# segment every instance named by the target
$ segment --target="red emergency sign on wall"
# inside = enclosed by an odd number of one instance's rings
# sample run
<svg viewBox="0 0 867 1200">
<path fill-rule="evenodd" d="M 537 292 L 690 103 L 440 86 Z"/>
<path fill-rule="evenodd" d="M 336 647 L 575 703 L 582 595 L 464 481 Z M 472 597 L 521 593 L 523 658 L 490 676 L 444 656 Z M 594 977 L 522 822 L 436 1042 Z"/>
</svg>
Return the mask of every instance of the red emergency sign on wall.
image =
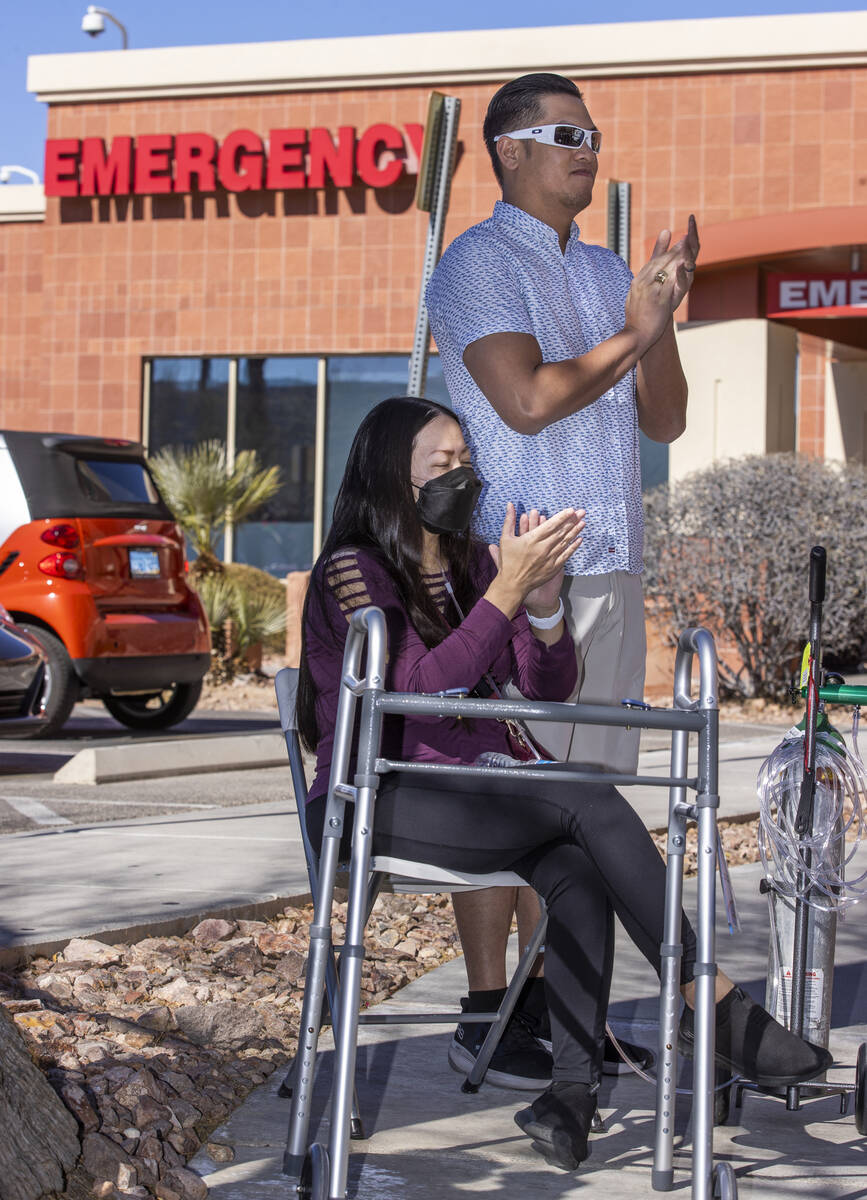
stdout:
<svg viewBox="0 0 867 1200">
<path fill-rule="evenodd" d="M 251 130 L 235 130 L 220 142 L 206 133 L 160 134 L 114 137 L 109 147 L 101 137 L 49 139 L 45 145 L 45 195 L 63 197 L 180 194 L 196 191 L 206 193 L 223 189 L 233 192 L 353 186 L 358 180 L 372 188 L 390 187 L 417 165 L 422 149 L 424 129 L 421 124 L 406 124 L 402 130 L 390 124 L 377 123 L 358 135 L 354 126 L 340 126 L 335 137 L 325 128 L 272 129 L 266 140 Z"/>
<path fill-rule="evenodd" d="M 787 275 L 769 274 L 767 278 L 767 317 L 803 316 L 867 316 L 867 273 L 842 272 L 838 273 Z"/>
</svg>

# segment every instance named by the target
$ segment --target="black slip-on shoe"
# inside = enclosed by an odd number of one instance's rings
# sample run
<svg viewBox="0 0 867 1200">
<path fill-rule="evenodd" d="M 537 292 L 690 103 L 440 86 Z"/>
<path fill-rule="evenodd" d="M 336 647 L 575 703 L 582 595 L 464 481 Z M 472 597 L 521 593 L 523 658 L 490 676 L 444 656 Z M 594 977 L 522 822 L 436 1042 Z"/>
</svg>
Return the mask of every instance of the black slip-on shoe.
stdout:
<svg viewBox="0 0 867 1200">
<path fill-rule="evenodd" d="M 833 1057 L 826 1049 L 814 1045 L 790 1032 L 739 987 L 734 987 L 716 1006 L 716 1063 L 720 1067 L 765 1087 L 786 1086 L 810 1079 L 824 1072 L 832 1065 Z M 678 1051 L 688 1057 L 693 1057 L 695 1044 L 694 1011 L 685 1005 L 680 1021 L 678 1037 Z"/>
<path fill-rule="evenodd" d="M 588 1138 L 596 1106 L 596 1089 L 594 1085 L 579 1083 L 555 1082 L 527 1108 L 518 1111 L 514 1117 L 516 1124 L 531 1140 L 532 1149 L 542 1156 L 549 1164 L 565 1171 L 574 1171 L 590 1154 Z"/>
</svg>

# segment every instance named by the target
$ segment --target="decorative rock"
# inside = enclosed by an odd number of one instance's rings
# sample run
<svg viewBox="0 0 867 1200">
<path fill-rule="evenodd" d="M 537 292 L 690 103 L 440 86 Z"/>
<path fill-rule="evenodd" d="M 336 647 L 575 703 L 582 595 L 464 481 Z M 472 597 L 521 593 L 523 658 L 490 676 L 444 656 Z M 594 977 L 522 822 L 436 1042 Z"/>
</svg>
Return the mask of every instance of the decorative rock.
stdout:
<svg viewBox="0 0 867 1200">
<path fill-rule="evenodd" d="M 207 1200 L 208 1188 L 204 1180 L 192 1171 L 181 1167 L 175 1167 L 166 1174 L 164 1181 L 170 1188 L 179 1194 L 182 1200 Z"/>
<path fill-rule="evenodd" d="M 190 1076 L 179 1071 L 173 1070 L 168 1070 L 161 1073 L 161 1079 L 171 1087 L 176 1092 L 180 1094 L 190 1093 L 195 1091 L 195 1085 Z"/>
<path fill-rule="evenodd" d="M 158 1032 L 164 1032 L 174 1027 L 174 1019 L 170 1009 L 164 1006 L 158 1006 L 148 1010 L 137 1019 L 137 1024 L 146 1029 Z M 166 989 L 174 987 L 175 981 L 158 991 L 163 994 L 160 998 L 171 999 L 180 999 L 182 995 L 187 1001 L 193 996 L 190 989 L 184 986 L 178 990 L 178 995 L 168 997 L 164 995 Z"/>
<path fill-rule="evenodd" d="M 150 1163 L 157 1164 L 162 1158 L 162 1144 L 157 1134 L 150 1130 L 145 1130 L 142 1134 L 140 1141 L 135 1153 L 136 1159 L 149 1160 Z"/>
<path fill-rule="evenodd" d="M 113 1088 L 117 1088 L 134 1074 L 133 1070 L 129 1067 L 122 1065 L 116 1065 L 107 1069 L 104 1073 L 104 1077 L 110 1084 Z"/>
<path fill-rule="evenodd" d="M 296 984 L 304 975 L 306 964 L 306 958 L 296 951 L 291 951 L 278 961 L 274 969 L 278 976 L 287 983 Z"/>
<path fill-rule="evenodd" d="M 262 969 L 263 961 L 261 954 L 251 941 L 247 939 L 228 945 L 214 956 L 213 963 L 214 968 L 232 974 L 248 978 L 253 976 Z"/>
<path fill-rule="evenodd" d="M 130 1031 L 124 1034 L 118 1036 L 118 1040 L 124 1045 L 133 1049 L 140 1050 L 152 1044 L 155 1039 L 155 1034 L 142 1030 L 140 1031 Z"/>
<path fill-rule="evenodd" d="M 164 1181 L 160 1181 L 156 1189 L 156 1195 L 159 1200 L 182 1200 L 181 1193 L 172 1188 Z"/>
<path fill-rule="evenodd" d="M 262 932 L 272 927 L 263 921 L 258 921 L 238 920 L 237 925 L 238 933 L 244 937 L 256 937 Z"/>
<path fill-rule="evenodd" d="M 260 951 L 266 955 L 275 956 L 284 955 L 295 948 L 293 939 L 290 935 L 267 929 L 258 935 L 256 943 Z"/>
<path fill-rule="evenodd" d="M 90 1041 L 80 1041 L 77 1047 L 77 1052 L 79 1059 L 85 1063 L 95 1063 L 100 1062 L 109 1056 L 109 1047 L 107 1043 L 101 1040 L 94 1040 Z"/>
<path fill-rule="evenodd" d="M 100 1122 L 99 1117 L 83 1089 L 74 1083 L 69 1083 L 60 1088 L 60 1095 L 66 1105 L 77 1119 L 83 1133 L 95 1131 L 99 1128 Z"/>
<path fill-rule="evenodd" d="M 177 1130 L 168 1135 L 166 1141 L 181 1157 L 181 1166 L 199 1150 L 200 1143 L 198 1137 L 189 1130 Z"/>
<path fill-rule="evenodd" d="M 147 1095 L 159 1102 L 163 1102 L 166 1097 L 165 1090 L 151 1070 L 147 1068 L 141 1068 L 128 1079 L 123 1084 L 113 1095 L 114 1101 L 130 1109 L 134 1108 L 138 1101 L 143 1095 Z"/>
<path fill-rule="evenodd" d="M 170 1115 L 177 1123 L 180 1128 L 185 1129 L 193 1128 L 202 1118 L 202 1114 L 200 1110 L 180 1097 L 169 1099 L 168 1108 Z"/>
<path fill-rule="evenodd" d="M 200 945 L 213 945 L 231 935 L 236 927 L 235 923 L 216 918 L 209 918 L 202 921 L 190 932 L 189 936 Z"/>
<path fill-rule="evenodd" d="M 150 1132 L 152 1130 L 164 1133 L 169 1133 L 173 1126 L 169 1109 L 156 1101 L 150 1095 L 142 1095 L 139 1099 L 134 1110 L 134 1120 L 137 1127 Z"/>
<path fill-rule="evenodd" d="M 137 1186 L 137 1174 L 134 1167 L 125 1163 L 121 1163 L 117 1169 L 117 1185 L 120 1189 L 125 1190 Z"/>
<path fill-rule="evenodd" d="M 66 963 L 77 962 L 104 965 L 122 962 L 122 955 L 119 950 L 95 939 L 74 938 L 68 943 L 63 952 L 62 958 Z"/>
<path fill-rule="evenodd" d="M 200 1046 L 240 1046 L 259 1036 L 262 1029 L 262 1017 L 250 1006 L 228 1001 L 206 1006 L 187 1006 L 177 1009 L 174 1014 L 177 1027 L 189 1040 Z"/>
<path fill-rule="evenodd" d="M 98 1131 L 86 1134 L 82 1142 L 82 1160 L 85 1170 L 98 1182 L 109 1181 L 113 1184 L 117 1183 L 119 1167 L 123 1166 L 132 1167 L 132 1161 L 119 1145 Z"/>
<path fill-rule="evenodd" d="M 223 1143 L 209 1142 L 206 1147 L 207 1153 L 215 1163 L 221 1163 L 233 1161 L 235 1157 L 235 1149 Z"/>
<path fill-rule="evenodd" d="M 185 1166 L 186 1160 L 174 1147 L 169 1140 L 163 1141 L 163 1160 L 166 1171 L 173 1166 L 181 1167 Z"/>
</svg>

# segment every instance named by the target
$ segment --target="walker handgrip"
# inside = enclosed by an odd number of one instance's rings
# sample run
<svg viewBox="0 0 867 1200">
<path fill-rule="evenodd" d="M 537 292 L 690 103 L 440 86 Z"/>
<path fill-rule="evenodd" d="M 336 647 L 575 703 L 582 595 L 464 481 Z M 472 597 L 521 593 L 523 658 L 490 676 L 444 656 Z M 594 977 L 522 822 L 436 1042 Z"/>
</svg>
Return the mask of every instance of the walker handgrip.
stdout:
<svg viewBox="0 0 867 1200">
<path fill-rule="evenodd" d="M 811 549 L 810 556 L 809 598 L 811 603 L 823 603 L 825 598 L 826 566 L 826 552 L 823 546 L 815 546 Z"/>
</svg>

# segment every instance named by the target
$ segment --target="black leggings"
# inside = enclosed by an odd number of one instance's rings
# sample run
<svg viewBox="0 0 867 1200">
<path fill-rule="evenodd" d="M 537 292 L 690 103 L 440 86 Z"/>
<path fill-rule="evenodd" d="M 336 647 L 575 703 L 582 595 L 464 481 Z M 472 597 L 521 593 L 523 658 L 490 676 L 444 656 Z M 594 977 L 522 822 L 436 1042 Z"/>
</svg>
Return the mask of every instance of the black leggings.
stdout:
<svg viewBox="0 0 867 1200">
<path fill-rule="evenodd" d="M 439 776 L 436 782 L 407 771 L 384 775 L 377 795 L 372 852 L 475 873 L 512 869 L 545 899 L 549 915 L 545 959 L 546 994 L 551 1016 L 555 1080 L 591 1082 L 598 1078 L 613 959 L 613 917 L 615 913 L 642 954 L 659 975 L 664 922 L 665 867 L 644 825 L 625 798 L 611 784 L 557 782 L 554 766 L 550 782 Z M 695 935 L 685 915 L 682 919 L 682 981 L 690 981 L 695 960 Z M 324 822 L 325 796 L 310 803 L 307 820 L 314 845 L 319 845 Z"/>
</svg>

